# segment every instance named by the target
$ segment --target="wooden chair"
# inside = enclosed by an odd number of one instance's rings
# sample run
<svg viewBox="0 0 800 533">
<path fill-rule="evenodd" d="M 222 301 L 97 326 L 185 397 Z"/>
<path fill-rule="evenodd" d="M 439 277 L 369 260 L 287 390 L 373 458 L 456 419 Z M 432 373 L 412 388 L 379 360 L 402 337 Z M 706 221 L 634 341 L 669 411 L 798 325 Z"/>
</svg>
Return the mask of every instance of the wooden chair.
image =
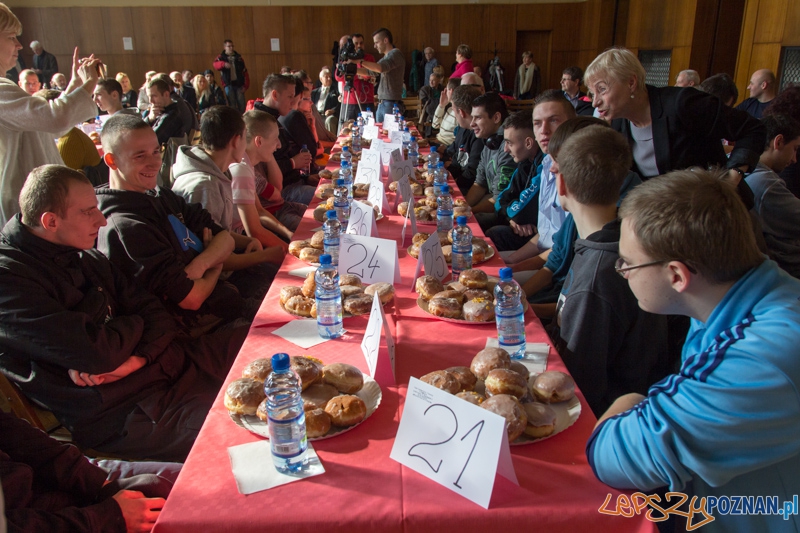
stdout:
<svg viewBox="0 0 800 533">
<path fill-rule="evenodd" d="M 422 106 L 421 101 L 419 97 L 407 97 L 402 100 L 405 107 L 405 116 L 407 119 L 410 118 L 418 119 L 421 115 L 422 110 Z"/>
<path fill-rule="evenodd" d="M 26 398 L 16 385 L 12 382 L 2 373 L 0 373 L 0 406 L 4 410 L 12 413 L 18 417 L 27 421 L 33 426 L 44 431 L 49 433 L 61 427 L 61 425 L 52 413 L 41 408 L 35 405 Z"/>
<path fill-rule="evenodd" d="M 534 106 L 535 101 L 532 99 L 530 100 L 506 100 L 506 105 L 509 113 L 514 113 L 520 111 L 532 111 Z"/>
</svg>

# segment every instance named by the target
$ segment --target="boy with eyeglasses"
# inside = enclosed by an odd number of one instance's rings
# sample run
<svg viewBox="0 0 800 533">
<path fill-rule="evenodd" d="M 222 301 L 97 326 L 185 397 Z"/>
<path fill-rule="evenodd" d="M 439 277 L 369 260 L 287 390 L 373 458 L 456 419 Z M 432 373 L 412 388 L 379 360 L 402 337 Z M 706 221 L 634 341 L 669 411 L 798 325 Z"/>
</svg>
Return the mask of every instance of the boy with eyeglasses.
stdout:
<svg viewBox="0 0 800 533">
<path fill-rule="evenodd" d="M 574 258 L 564 281 L 556 308 L 556 316 L 547 329 L 555 346 L 595 414 L 600 415 L 619 395 L 633 391 L 644 392 L 667 373 L 667 322 L 665 317 L 642 311 L 624 279 L 615 272 L 621 226 L 617 218 L 617 205 L 622 185 L 628 174 L 632 156 L 628 144 L 621 135 L 604 126 L 594 125 L 572 133 L 560 148 L 556 168 L 556 188 L 561 206 L 572 214 L 578 236 L 574 246 Z"/>
</svg>

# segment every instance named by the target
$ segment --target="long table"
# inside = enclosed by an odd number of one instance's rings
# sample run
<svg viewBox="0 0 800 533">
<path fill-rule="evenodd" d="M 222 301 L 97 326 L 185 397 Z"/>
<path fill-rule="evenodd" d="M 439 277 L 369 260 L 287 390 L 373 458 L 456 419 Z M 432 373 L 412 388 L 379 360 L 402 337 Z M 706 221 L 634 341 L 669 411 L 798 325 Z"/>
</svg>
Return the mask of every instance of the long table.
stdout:
<svg viewBox="0 0 800 533">
<path fill-rule="evenodd" d="M 417 261 L 405 252 L 410 240 L 399 248 L 401 278 L 394 302 L 384 309 L 396 344 L 396 387 L 383 387 L 382 401 L 376 412 L 359 426 L 340 436 L 312 443 L 325 468 L 326 474 L 246 496 L 237 492 L 226 448 L 261 439 L 234 424 L 223 404 L 224 386 L 218 395 L 154 530 L 158 532 L 261 531 L 327 531 L 436 532 L 499 531 L 532 526 L 545 531 L 655 531 L 653 525 L 641 516 L 627 518 L 598 513 L 610 493 L 612 503 L 620 493 L 597 481 L 585 459 L 584 447 L 596 420 L 579 391 L 583 413 L 572 427 L 549 439 L 529 445 L 510 447 L 519 487 L 498 475 L 488 511 L 389 458 L 410 379 L 449 366 L 466 365 L 496 332 L 492 325 L 469 326 L 439 321 L 419 310 L 411 284 Z M 302 279 L 289 275 L 289 271 L 307 265 L 288 254 L 260 309 L 226 382 L 236 380 L 249 361 L 281 352 L 315 357 L 326 363 L 345 362 L 368 371 L 360 347 L 368 317 L 345 318 L 346 335 L 305 350 L 271 333 L 293 318 L 278 307 L 280 289 L 286 285 L 301 285 Z M 399 241 L 403 218 L 392 214 L 378 223 L 379 237 Z M 528 342 L 550 342 L 537 317 L 529 310 L 525 317 Z M 319 224 L 312 217 L 315 199 L 294 236 L 305 240 Z M 479 267 L 492 276 L 504 265 L 498 254 Z M 547 370 L 567 370 L 557 353 L 551 347 Z M 474 235 L 483 235 L 473 217 L 469 223 Z M 434 232 L 436 226 L 420 226 L 419 231 Z"/>
</svg>

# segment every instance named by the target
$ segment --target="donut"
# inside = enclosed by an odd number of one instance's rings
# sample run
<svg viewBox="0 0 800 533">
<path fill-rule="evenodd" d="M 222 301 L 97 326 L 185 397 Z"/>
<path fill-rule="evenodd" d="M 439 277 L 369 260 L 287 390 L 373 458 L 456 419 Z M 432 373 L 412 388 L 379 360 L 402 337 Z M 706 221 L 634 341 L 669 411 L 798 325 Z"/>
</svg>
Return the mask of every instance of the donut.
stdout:
<svg viewBox="0 0 800 533">
<path fill-rule="evenodd" d="M 426 301 L 431 299 L 438 293 L 442 292 L 444 288 L 441 282 L 433 276 L 428 275 L 424 275 L 416 279 L 415 288 L 416 292 Z"/>
<path fill-rule="evenodd" d="M 295 296 L 301 296 L 303 295 L 301 287 L 291 286 L 285 286 L 281 288 L 280 295 L 280 303 L 285 304 L 291 298 Z"/>
<path fill-rule="evenodd" d="M 263 382 L 248 378 L 240 378 L 230 383 L 226 389 L 224 400 L 224 405 L 231 413 L 241 415 L 255 415 L 259 405 L 266 397 Z"/>
<path fill-rule="evenodd" d="M 464 303 L 462 311 L 464 319 L 470 322 L 489 322 L 495 320 L 495 315 L 494 308 L 490 300 L 482 299 L 484 298 L 477 298 Z"/>
<path fill-rule="evenodd" d="M 458 281 L 468 288 L 486 289 L 488 285 L 488 276 L 482 270 L 476 269 L 469 269 L 461 272 Z"/>
<path fill-rule="evenodd" d="M 311 317 L 311 309 L 315 302 L 313 299 L 302 296 L 293 296 L 284 305 L 285 309 L 291 313 L 300 316 Z"/>
<path fill-rule="evenodd" d="M 330 399 L 340 394 L 338 390 L 332 385 L 325 383 L 314 383 L 304 390 L 301 395 L 304 403 L 304 410 L 311 410 L 319 408 L 324 409 Z"/>
<path fill-rule="evenodd" d="M 513 360 L 509 368 L 510 370 L 515 372 L 522 376 L 526 380 L 526 384 L 529 377 L 530 372 L 526 366 L 519 361 Z"/>
<path fill-rule="evenodd" d="M 314 209 L 313 214 L 313 218 L 318 222 L 323 224 L 326 219 L 326 214 L 329 209 L 326 203 L 322 202 L 324 203 L 317 205 Z"/>
<path fill-rule="evenodd" d="M 551 435 L 555 430 L 556 420 L 557 416 L 554 410 L 548 405 L 536 402 L 530 402 L 522 405 L 527 417 L 527 424 L 524 433 L 529 436 L 536 438 L 541 438 Z"/>
<path fill-rule="evenodd" d="M 410 246 L 408 250 L 408 254 L 412 257 L 416 259 L 420 258 L 419 257 L 420 251 L 420 244 L 415 243 Z"/>
<path fill-rule="evenodd" d="M 473 252 L 476 247 L 480 248 L 484 250 L 484 252 L 488 252 L 488 251 L 490 247 L 488 243 L 483 239 L 478 237 L 473 237 L 472 242 L 473 248 Z"/>
<path fill-rule="evenodd" d="M 353 274 L 340 274 L 339 283 L 340 287 L 347 286 L 354 286 L 359 288 L 363 286 L 361 279 L 357 276 Z"/>
<path fill-rule="evenodd" d="M 490 371 L 485 380 L 485 389 L 488 396 L 493 396 L 499 394 L 507 394 L 520 399 L 527 393 L 527 381 L 519 374 L 509 369 L 497 368 Z"/>
<path fill-rule="evenodd" d="M 470 365 L 470 369 L 477 378 L 485 380 L 491 370 L 498 368 L 509 369 L 511 360 L 508 352 L 500 348 L 486 348 L 475 355 Z"/>
<path fill-rule="evenodd" d="M 450 232 L 437 232 L 438 238 L 439 236 L 440 244 L 441 246 L 445 246 L 451 244 L 448 240 L 448 235 L 450 235 Z M 435 215 L 435 210 L 434 213 Z"/>
<path fill-rule="evenodd" d="M 332 424 L 341 427 L 346 427 L 355 425 L 361 422 L 366 416 L 366 406 L 363 400 L 357 396 L 353 395 L 341 395 L 331 399 L 325 407 L 325 411 L 331 418 Z"/>
<path fill-rule="evenodd" d="M 306 240 L 299 240 L 297 241 L 293 241 L 289 244 L 288 248 L 288 252 L 294 256 L 299 257 L 301 250 L 310 246 L 310 243 Z"/>
<path fill-rule="evenodd" d="M 290 359 L 290 364 L 292 369 L 298 376 L 300 380 L 302 389 L 304 390 L 322 377 L 322 370 L 316 361 L 307 357 L 299 356 L 292 356 Z"/>
<path fill-rule="evenodd" d="M 419 205 L 425 205 L 435 213 L 438 206 L 437 198 L 433 195 L 429 195 L 419 201 Z"/>
<path fill-rule="evenodd" d="M 509 442 L 516 440 L 524 431 L 527 425 L 527 414 L 515 397 L 505 394 L 498 394 L 487 399 L 481 403 L 481 407 L 489 411 L 504 417 L 507 423 L 506 427 L 508 435 Z"/>
<path fill-rule="evenodd" d="M 314 302 L 309 312 L 311 318 L 316 319 L 317 317 L 317 311 L 316 304 L 316 300 L 314 300 Z"/>
<path fill-rule="evenodd" d="M 318 174 L 319 178 L 326 179 L 330 180 L 332 177 L 332 172 L 329 170 L 325 169 L 321 169 Z"/>
<path fill-rule="evenodd" d="M 393 181 L 389 184 L 388 189 L 388 190 L 392 192 L 396 192 L 397 191 L 399 186 L 399 182 L 397 181 Z M 407 202 L 406 205 L 407 207 Z"/>
<path fill-rule="evenodd" d="M 442 253 L 447 263 L 451 263 L 452 261 L 452 245 L 448 244 L 441 247 L 442 249 Z"/>
<path fill-rule="evenodd" d="M 384 282 L 379 282 L 370 285 L 364 289 L 365 294 L 372 296 L 376 293 L 378 294 L 382 305 L 389 303 L 394 298 L 395 290 L 392 284 Z"/>
<path fill-rule="evenodd" d="M 457 198 L 456 197 L 453 201 L 454 208 L 457 207 L 469 206 L 469 205 L 465 198 L 461 197 Z"/>
<path fill-rule="evenodd" d="M 468 290 L 467 289 L 464 285 L 456 281 L 448 283 L 445 287 L 445 290 L 453 290 L 464 293 Z"/>
<path fill-rule="evenodd" d="M 465 299 L 468 301 L 476 299 L 481 298 L 485 300 L 492 301 L 493 297 L 492 293 L 485 289 L 466 289 L 464 292 Z"/>
<path fill-rule="evenodd" d="M 556 403 L 566 401 L 572 399 L 575 394 L 575 384 L 573 378 L 569 375 L 565 373 L 557 371 L 546 371 L 532 378 L 530 382 L 530 388 L 531 392 L 537 401 L 544 403 Z"/>
<path fill-rule="evenodd" d="M 369 196 L 369 192 L 370 184 L 368 183 L 359 183 L 354 185 L 353 192 L 354 197 L 362 198 L 366 198 Z"/>
<path fill-rule="evenodd" d="M 271 358 L 259 358 L 249 363 L 244 369 L 242 373 L 242 378 L 249 378 L 263 383 L 272 372 Z"/>
<path fill-rule="evenodd" d="M 438 370 L 429 373 L 421 377 L 420 380 L 428 384 L 451 394 L 457 394 L 460 390 L 460 383 L 456 375 L 444 370 Z"/>
<path fill-rule="evenodd" d="M 308 273 L 304 282 L 302 286 L 302 292 L 306 297 L 313 298 L 315 294 L 316 284 L 315 280 L 315 276 L 316 272 L 313 271 Z"/>
<path fill-rule="evenodd" d="M 318 190 L 318 197 L 322 199 L 326 199 L 333 196 L 334 185 L 330 183 L 326 184 L 320 184 Z"/>
<path fill-rule="evenodd" d="M 461 316 L 461 306 L 457 299 L 451 298 L 433 298 L 428 303 L 428 310 L 432 315 L 446 318 L 459 319 Z"/>
<path fill-rule="evenodd" d="M 482 249 L 478 247 L 473 247 L 472 252 L 472 260 L 473 264 L 480 263 L 484 261 L 486 256 L 486 252 Z"/>
<path fill-rule="evenodd" d="M 424 191 L 424 195 L 427 197 L 428 196 L 434 196 L 435 198 L 435 192 L 434 187 L 430 186 L 426 187 L 425 187 Z"/>
<path fill-rule="evenodd" d="M 267 402 L 266 397 L 258 406 L 256 412 L 256 416 L 261 420 L 268 423 L 268 415 L 266 406 Z"/>
<path fill-rule="evenodd" d="M 431 221 L 435 220 L 435 211 L 433 214 L 428 206 L 420 206 L 414 208 L 415 216 L 417 220 L 422 221 Z"/>
<path fill-rule="evenodd" d="M 324 250 L 324 231 L 316 231 L 312 237 L 309 241 L 310 246 L 319 250 Z"/>
<path fill-rule="evenodd" d="M 331 427 L 332 423 L 330 415 L 321 408 L 316 408 L 305 412 L 305 416 L 306 434 L 307 438 L 316 438 L 324 436 L 328 433 Z"/>
<path fill-rule="evenodd" d="M 454 217 L 463 216 L 469 218 L 472 214 L 472 209 L 468 206 L 456 206 L 453 210 Z"/>
<path fill-rule="evenodd" d="M 476 392 L 472 391 L 463 391 L 456 394 L 455 396 L 475 405 L 479 405 L 486 400 L 484 396 Z"/>
<path fill-rule="evenodd" d="M 347 298 L 353 296 L 359 295 L 364 293 L 364 288 L 351 285 L 345 285 L 340 287 L 341 294 L 343 302 Z"/>
<path fill-rule="evenodd" d="M 472 391 L 477 381 L 476 377 L 467 366 L 457 366 L 448 368 L 445 370 L 455 375 L 459 382 L 461 391 Z"/>
<path fill-rule="evenodd" d="M 319 263 L 320 256 L 324 253 L 323 250 L 311 247 L 306 248 L 302 249 L 299 255 L 299 259 L 306 262 L 313 263 Z"/>
<path fill-rule="evenodd" d="M 397 211 L 399 215 L 404 217 L 407 215 L 408 209 L 408 202 L 400 202 L 397 207 Z"/>
<path fill-rule="evenodd" d="M 411 190 L 413 195 L 416 196 L 421 196 L 424 194 L 424 190 L 423 186 L 418 183 L 412 183 L 411 186 Z"/>
<path fill-rule="evenodd" d="M 370 313 L 372 307 L 373 297 L 360 292 L 359 294 L 352 295 L 343 300 L 343 310 L 351 315 L 362 315 Z"/>
<path fill-rule="evenodd" d="M 362 389 L 364 380 L 362 372 L 356 367 L 345 363 L 334 363 L 325 366 L 322 371 L 322 376 L 323 382 L 334 387 L 339 391 L 346 394 L 353 394 Z"/>
<path fill-rule="evenodd" d="M 464 304 L 465 300 L 464 294 L 460 292 L 453 290 L 444 290 L 432 296 L 435 298 L 452 298 L 458 301 L 462 305 Z"/>
<path fill-rule="evenodd" d="M 420 245 L 424 244 L 430 236 L 430 234 L 421 232 L 415 234 L 412 238 L 412 243 Z"/>
</svg>

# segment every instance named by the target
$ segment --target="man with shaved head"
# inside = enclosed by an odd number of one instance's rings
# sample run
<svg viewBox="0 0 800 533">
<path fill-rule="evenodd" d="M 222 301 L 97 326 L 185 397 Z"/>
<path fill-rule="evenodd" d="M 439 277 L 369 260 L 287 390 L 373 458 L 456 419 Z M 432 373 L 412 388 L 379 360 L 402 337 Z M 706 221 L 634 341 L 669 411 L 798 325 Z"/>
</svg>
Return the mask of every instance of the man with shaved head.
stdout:
<svg viewBox="0 0 800 533">
<path fill-rule="evenodd" d="M 468 72 L 461 77 L 461 85 L 472 86 L 476 87 L 480 90 L 481 94 L 485 94 L 485 86 L 481 77 L 473 72 Z"/>
<path fill-rule="evenodd" d="M 751 96 L 735 107 L 736 109 L 744 111 L 757 119 L 761 118 L 764 110 L 775 97 L 777 93 L 776 78 L 773 72 L 768 69 L 761 69 L 754 72 L 751 77 L 747 87 Z"/>
</svg>

